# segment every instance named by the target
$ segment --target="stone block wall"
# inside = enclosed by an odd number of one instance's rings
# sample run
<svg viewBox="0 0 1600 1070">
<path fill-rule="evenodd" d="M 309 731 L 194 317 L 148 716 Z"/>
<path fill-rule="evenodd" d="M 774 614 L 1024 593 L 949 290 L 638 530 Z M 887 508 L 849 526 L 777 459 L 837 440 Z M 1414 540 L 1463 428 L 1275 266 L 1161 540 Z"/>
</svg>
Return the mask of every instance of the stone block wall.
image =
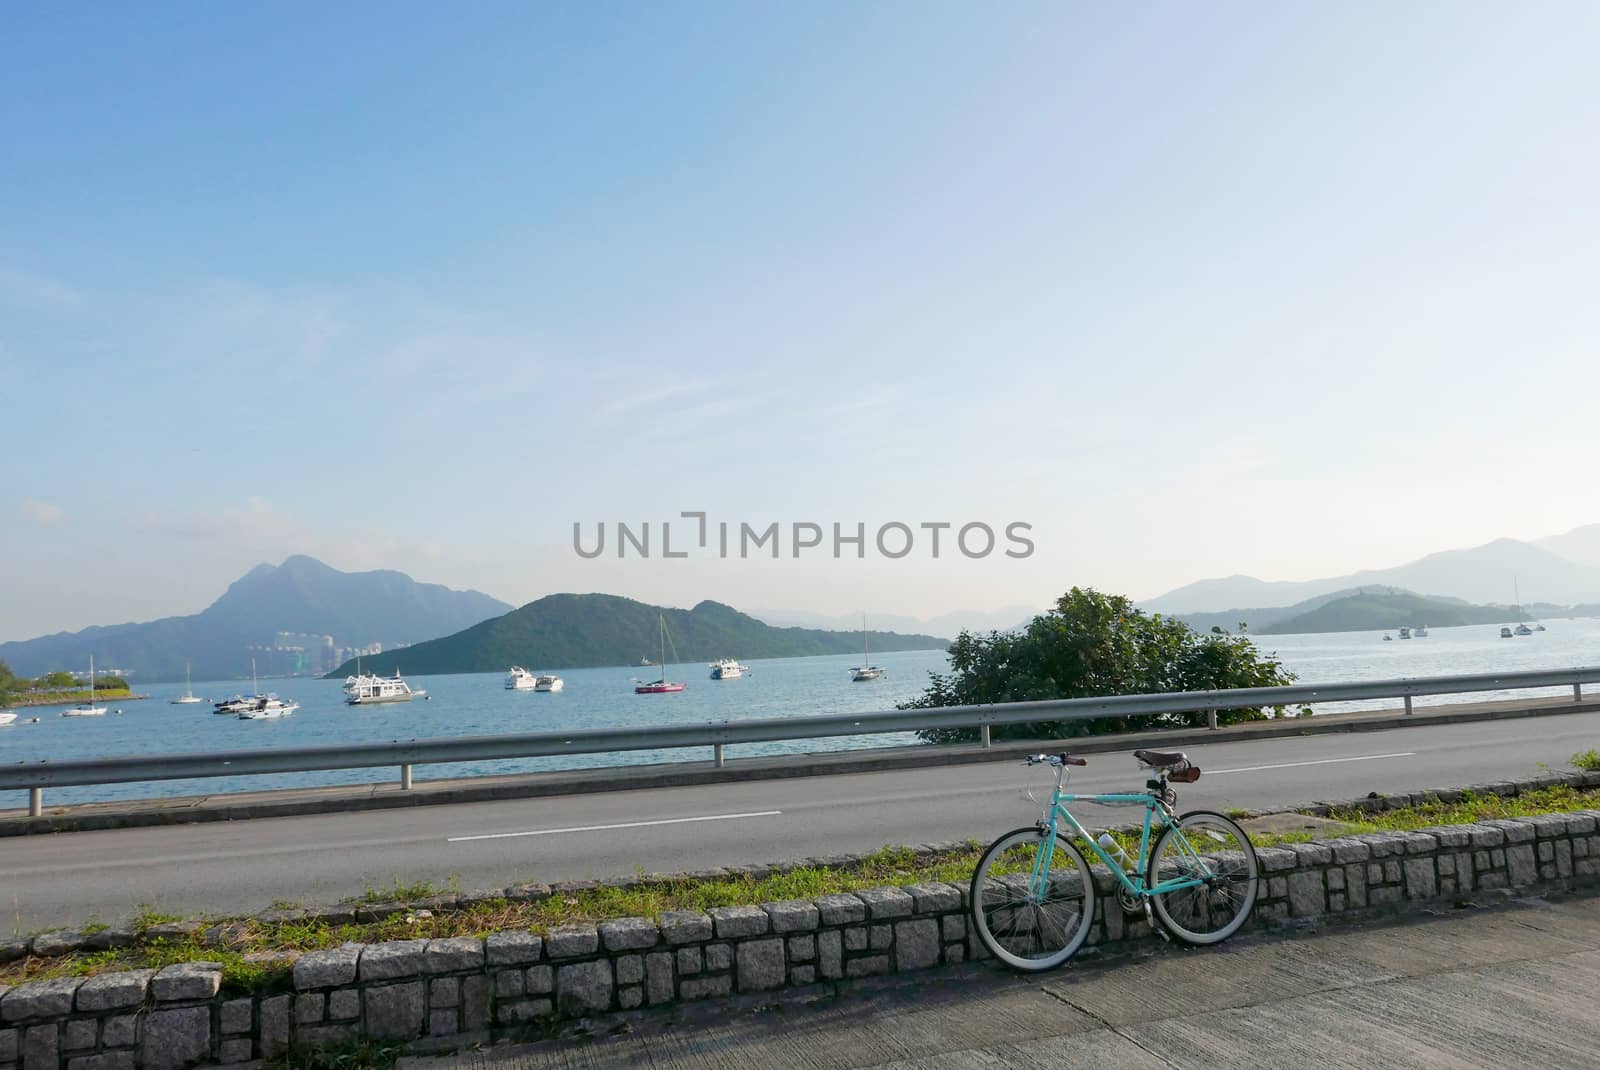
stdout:
<svg viewBox="0 0 1600 1070">
<path fill-rule="evenodd" d="M 203 962 L 0 988 L 0 1070 L 180 1070 L 199 1065 L 233 1065 L 268 1057 L 289 1047 L 327 1047 L 364 1037 L 435 1049 L 525 1034 L 552 1020 L 921 970 L 985 956 L 967 923 L 967 888 L 952 884 L 923 884 L 748 906 L 562 926 L 548 933 L 500 932 L 490 936 L 355 944 L 303 954 L 293 965 L 292 991 L 248 995 L 224 992 L 220 966 Z M 1396 913 L 1510 893 L 1522 894 L 1600 886 L 1600 811 L 1340 838 L 1258 850 L 1263 879 L 1251 926 L 1258 928 Z M 1100 872 L 1096 922 L 1085 955 L 1151 936 L 1143 914 L 1125 916 L 1112 893 L 1112 875 Z"/>
</svg>

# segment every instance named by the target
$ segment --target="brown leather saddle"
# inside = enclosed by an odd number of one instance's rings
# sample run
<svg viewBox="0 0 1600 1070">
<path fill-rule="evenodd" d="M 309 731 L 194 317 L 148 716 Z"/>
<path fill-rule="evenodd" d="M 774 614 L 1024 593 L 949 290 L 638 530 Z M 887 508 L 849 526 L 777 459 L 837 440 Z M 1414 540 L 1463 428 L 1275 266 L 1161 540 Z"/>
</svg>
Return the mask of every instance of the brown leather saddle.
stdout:
<svg viewBox="0 0 1600 1070">
<path fill-rule="evenodd" d="M 1199 779 L 1201 772 L 1200 768 L 1189 760 L 1184 752 L 1160 751 L 1141 749 L 1133 752 L 1133 756 L 1143 764 L 1156 770 L 1170 780 L 1185 783 L 1191 783 Z"/>
</svg>

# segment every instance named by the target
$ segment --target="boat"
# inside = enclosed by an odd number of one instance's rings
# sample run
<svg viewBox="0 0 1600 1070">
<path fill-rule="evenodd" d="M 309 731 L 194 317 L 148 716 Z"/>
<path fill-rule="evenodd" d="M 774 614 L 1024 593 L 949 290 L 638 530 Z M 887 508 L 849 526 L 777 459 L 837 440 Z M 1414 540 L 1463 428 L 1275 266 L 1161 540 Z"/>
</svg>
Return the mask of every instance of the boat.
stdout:
<svg viewBox="0 0 1600 1070">
<path fill-rule="evenodd" d="M 292 700 L 280 699 L 276 694 L 258 695 L 248 706 L 237 714 L 238 719 L 246 720 L 275 719 L 291 715 L 300 705 Z"/>
<path fill-rule="evenodd" d="M 1500 638 L 1509 638 L 1513 637 L 1512 629 L 1508 626 L 1502 626 L 1500 629 Z"/>
<path fill-rule="evenodd" d="M 710 678 L 716 680 L 723 680 L 740 678 L 749 668 L 741 664 L 734 659 L 724 658 L 710 664 Z"/>
<path fill-rule="evenodd" d="M 852 682 L 869 682 L 879 678 L 887 671 L 882 668 L 871 664 L 868 645 L 868 633 L 866 625 L 866 617 L 863 613 L 863 647 L 864 651 L 863 664 L 850 669 Z"/>
<path fill-rule="evenodd" d="M 540 674 L 535 677 L 534 691 L 539 692 L 560 692 L 564 687 L 564 681 L 561 677 L 550 674 Z"/>
<path fill-rule="evenodd" d="M 1393 637 L 1387 633 L 1382 636 L 1383 641 L 1393 641 Z"/>
<path fill-rule="evenodd" d="M 192 694 L 192 682 L 190 678 L 190 665 L 186 661 L 186 691 L 183 695 L 170 700 L 170 704 L 196 704 L 202 702 L 202 699 Z"/>
<path fill-rule="evenodd" d="M 658 628 L 661 646 L 661 678 L 654 682 L 646 683 L 635 679 L 634 694 L 650 694 L 673 693 L 684 691 L 687 687 L 686 683 L 672 682 L 667 679 L 666 662 L 665 657 L 666 631 L 664 623 L 664 614 L 658 613 Z"/>
<path fill-rule="evenodd" d="M 413 689 L 401 677 L 397 669 L 394 677 L 382 677 L 375 674 L 349 676 L 344 684 L 345 702 L 350 705 L 389 703 L 410 701 L 414 698 L 427 696 L 425 691 Z"/>
<path fill-rule="evenodd" d="M 18 716 L 15 712 L 9 711 L 0 711 L 0 728 L 9 725 L 16 721 Z"/>
<path fill-rule="evenodd" d="M 213 703 L 213 713 L 220 715 L 235 715 L 253 704 L 254 699 L 245 697 L 237 693 L 233 698 Z"/>
<path fill-rule="evenodd" d="M 512 666 L 509 670 L 505 682 L 505 690 L 531 691 L 536 689 L 537 678 L 534 674 L 519 666 Z"/>
<path fill-rule="evenodd" d="M 95 679 L 94 665 L 92 655 L 90 661 L 89 682 L 90 696 L 89 701 L 79 704 L 61 712 L 61 716 L 68 717 L 104 716 L 108 712 L 106 707 L 96 707 L 94 703 Z"/>
<path fill-rule="evenodd" d="M 1408 640 L 1412 638 L 1412 633 L 1410 627 L 1403 626 L 1398 629 L 1398 637 L 1402 640 Z"/>
<path fill-rule="evenodd" d="M 1428 637 L 1428 630 L 1426 625 L 1419 625 L 1413 633 L 1416 638 Z"/>
<path fill-rule="evenodd" d="M 1514 593 L 1516 600 L 1516 608 L 1518 612 L 1519 621 L 1514 630 L 1514 634 L 1518 636 L 1529 636 L 1533 635 L 1533 630 L 1527 623 L 1526 616 L 1520 601 L 1520 589 L 1514 577 Z"/>
<path fill-rule="evenodd" d="M 1536 622 L 1533 627 L 1533 630 L 1537 632 L 1543 632 L 1547 630 L 1545 626 L 1540 622 Z"/>
</svg>

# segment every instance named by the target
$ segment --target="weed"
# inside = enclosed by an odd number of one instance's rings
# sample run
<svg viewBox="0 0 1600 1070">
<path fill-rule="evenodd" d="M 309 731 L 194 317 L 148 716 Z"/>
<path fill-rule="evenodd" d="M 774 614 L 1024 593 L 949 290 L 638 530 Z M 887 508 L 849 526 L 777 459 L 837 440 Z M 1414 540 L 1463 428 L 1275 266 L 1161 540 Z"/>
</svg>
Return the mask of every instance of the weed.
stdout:
<svg viewBox="0 0 1600 1070">
<path fill-rule="evenodd" d="M 1600 751 L 1592 748 L 1585 752 L 1574 753 L 1570 760 L 1573 767 L 1585 771 L 1600 771 Z"/>
</svg>

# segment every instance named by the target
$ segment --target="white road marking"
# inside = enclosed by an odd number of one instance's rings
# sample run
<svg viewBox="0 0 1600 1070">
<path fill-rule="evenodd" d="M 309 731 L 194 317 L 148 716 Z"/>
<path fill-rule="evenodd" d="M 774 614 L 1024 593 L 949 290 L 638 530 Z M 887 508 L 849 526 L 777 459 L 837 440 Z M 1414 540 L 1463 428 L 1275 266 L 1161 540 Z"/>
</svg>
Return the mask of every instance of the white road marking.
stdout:
<svg viewBox="0 0 1600 1070">
<path fill-rule="evenodd" d="M 1306 766 L 1409 757 L 1416 756 L 1416 752 L 1398 752 L 1394 753 L 1348 757 L 1255 766 L 1216 770 L 1204 770 L 1204 775 L 1211 776 L 1225 774 L 1282 769 Z"/>
<path fill-rule="evenodd" d="M 459 842 L 586 832 L 605 831 L 690 823 L 755 818 L 781 815 L 781 810 L 712 815 L 600 825 L 571 827 L 503 833 L 448 837 L 446 842 Z"/>
</svg>

